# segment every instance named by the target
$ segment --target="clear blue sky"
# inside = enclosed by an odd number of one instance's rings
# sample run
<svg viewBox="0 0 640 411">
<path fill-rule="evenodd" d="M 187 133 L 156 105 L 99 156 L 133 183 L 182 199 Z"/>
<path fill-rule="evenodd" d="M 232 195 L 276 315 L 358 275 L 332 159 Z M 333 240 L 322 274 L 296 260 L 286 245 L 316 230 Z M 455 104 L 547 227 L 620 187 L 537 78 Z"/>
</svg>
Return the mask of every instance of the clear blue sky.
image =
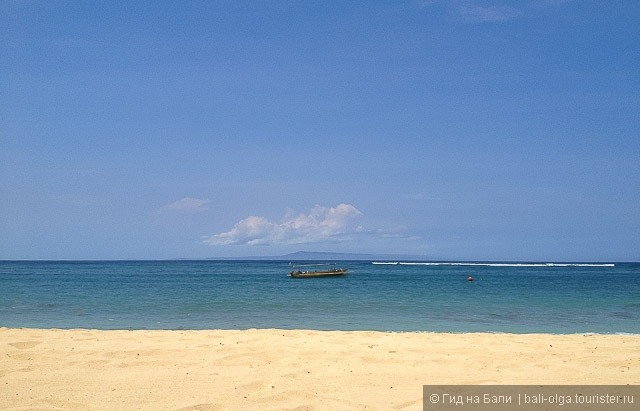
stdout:
<svg viewBox="0 0 640 411">
<path fill-rule="evenodd" d="M 0 2 L 0 259 L 138 259 L 278 255 L 299 250 L 418 254 L 435 259 L 579 261 L 640 261 L 640 1 L 481 0 L 421 1 L 147 1 L 35 1 L 5 0 Z"/>
</svg>

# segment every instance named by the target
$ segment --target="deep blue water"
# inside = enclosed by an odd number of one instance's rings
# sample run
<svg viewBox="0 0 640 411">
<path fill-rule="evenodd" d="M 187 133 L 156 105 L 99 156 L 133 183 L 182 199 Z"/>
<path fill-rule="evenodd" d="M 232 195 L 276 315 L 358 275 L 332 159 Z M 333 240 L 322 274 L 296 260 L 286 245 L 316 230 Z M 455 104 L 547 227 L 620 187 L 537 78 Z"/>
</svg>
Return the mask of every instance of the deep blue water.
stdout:
<svg viewBox="0 0 640 411">
<path fill-rule="evenodd" d="M 290 270 L 287 262 L 265 261 L 156 261 L 112 262 L 0 262 L 0 326 L 10 327 L 126 329 L 232 329 L 261 328 L 404 331 L 554 333 L 640 333 L 640 264 L 618 263 L 613 266 L 486 265 L 387 265 L 348 261 L 337 264 L 350 269 L 348 276 L 332 278 L 294 279 L 286 275 Z M 465 281 L 468 276 L 473 276 L 474 282 Z"/>
</svg>

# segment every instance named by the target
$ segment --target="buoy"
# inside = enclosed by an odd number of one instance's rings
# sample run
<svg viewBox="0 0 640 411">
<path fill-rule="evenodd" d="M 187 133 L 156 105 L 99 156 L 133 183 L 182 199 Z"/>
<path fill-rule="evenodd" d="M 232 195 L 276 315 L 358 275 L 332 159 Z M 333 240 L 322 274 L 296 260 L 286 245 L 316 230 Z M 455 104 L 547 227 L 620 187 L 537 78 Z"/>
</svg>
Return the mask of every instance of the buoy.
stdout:
<svg viewBox="0 0 640 411">
<path fill-rule="evenodd" d="M 467 279 L 468 282 L 472 282 L 473 281 L 473 277 L 469 276 Z"/>
</svg>

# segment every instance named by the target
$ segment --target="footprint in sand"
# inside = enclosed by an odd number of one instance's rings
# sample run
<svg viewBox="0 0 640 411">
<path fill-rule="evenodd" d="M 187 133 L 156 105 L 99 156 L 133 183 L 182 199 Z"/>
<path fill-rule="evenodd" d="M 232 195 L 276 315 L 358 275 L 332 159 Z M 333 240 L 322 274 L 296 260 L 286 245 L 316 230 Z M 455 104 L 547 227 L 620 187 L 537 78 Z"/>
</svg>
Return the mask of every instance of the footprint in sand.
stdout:
<svg viewBox="0 0 640 411">
<path fill-rule="evenodd" d="M 28 349 L 32 348 L 42 343 L 42 341 L 25 341 L 23 342 L 19 342 L 9 343 L 9 345 L 21 350 Z"/>
</svg>

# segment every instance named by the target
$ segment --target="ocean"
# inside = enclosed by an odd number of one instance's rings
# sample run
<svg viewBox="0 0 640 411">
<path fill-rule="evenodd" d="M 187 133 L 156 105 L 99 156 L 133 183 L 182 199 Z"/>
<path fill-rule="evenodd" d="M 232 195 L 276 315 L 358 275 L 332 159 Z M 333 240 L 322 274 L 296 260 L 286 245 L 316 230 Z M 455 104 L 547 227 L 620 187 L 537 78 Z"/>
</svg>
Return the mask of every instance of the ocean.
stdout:
<svg viewBox="0 0 640 411">
<path fill-rule="evenodd" d="M 595 264 L 499 263 L 434 263 L 351 261 L 337 262 L 337 266 L 348 268 L 350 273 L 341 277 L 297 279 L 286 276 L 291 269 L 287 261 L 21 261 L 0 261 L 0 327 L 123 329 L 238 329 L 257 328 L 453 332 L 563 333 L 621 333 L 640 334 L 640 263 Z"/>
</svg>

